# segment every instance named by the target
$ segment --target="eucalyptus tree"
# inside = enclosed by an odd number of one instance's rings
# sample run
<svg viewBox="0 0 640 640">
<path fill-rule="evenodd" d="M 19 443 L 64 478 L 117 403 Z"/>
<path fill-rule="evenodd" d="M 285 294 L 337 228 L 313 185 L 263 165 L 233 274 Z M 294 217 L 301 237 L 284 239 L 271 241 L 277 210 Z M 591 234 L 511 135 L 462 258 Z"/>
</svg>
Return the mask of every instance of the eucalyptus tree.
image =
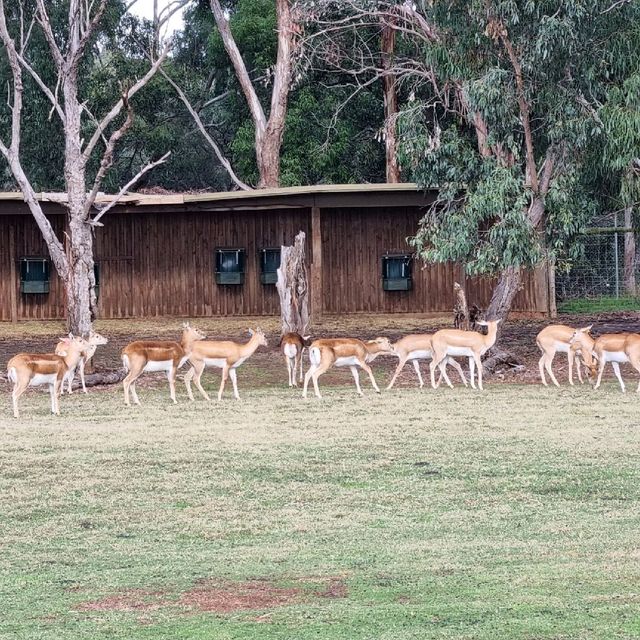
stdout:
<svg viewBox="0 0 640 640">
<path fill-rule="evenodd" d="M 125 2 L 70 0 L 47 2 L 40 0 L 24 0 L 5 7 L 5 0 L 0 0 L 0 40 L 8 71 L 9 98 L 0 135 L 0 150 L 45 240 L 53 263 L 64 285 L 69 329 L 78 334 L 89 334 L 96 301 L 93 250 L 93 234 L 101 218 L 140 177 L 166 159 L 166 155 L 156 161 L 147 163 L 118 193 L 111 202 L 97 214 L 95 204 L 99 191 L 113 163 L 118 143 L 134 123 L 134 115 L 131 100 L 155 75 L 167 54 L 167 50 L 146 65 L 139 78 L 122 78 L 122 92 L 102 113 L 94 113 L 91 99 L 82 95 L 81 80 L 101 58 L 108 60 L 108 51 L 101 51 L 100 28 L 104 21 L 121 18 L 125 11 Z M 34 83 L 49 102 L 50 116 L 58 121 L 59 134 L 50 144 L 63 144 L 62 166 L 66 196 L 68 242 L 56 235 L 38 200 L 29 169 L 23 164 L 22 141 L 26 126 L 23 119 L 25 82 Z M 47 63 L 42 55 L 32 58 L 30 45 L 36 31 L 46 43 L 50 59 Z"/>
<path fill-rule="evenodd" d="M 430 262 L 463 261 L 469 273 L 497 275 L 488 313 L 491 317 L 505 318 L 521 285 L 522 271 L 547 259 L 551 261 L 574 246 L 573 238 L 592 213 L 597 199 L 586 189 L 585 171 L 595 139 L 603 145 L 609 133 L 598 114 L 611 95 L 611 85 L 624 82 L 624 76 L 637 67 L 640 50 L 640 3 L 617 0 L 542 0 L 459 0 L 403 2 L 392 0 L 308 0 L 309 9 L 324 20 L 317 32 L 325 37 L 329 51 L 346 28 L 352 32 L 382 21 L 402 38 L 401 53 L 386 70 L 372 62 L 377 54 L 367 41 L 348 54 L 356 72 L 394 73 L 412 86 L 399 118 L 400 163 L 423 187 L 438 187 L 438 199 L 425 215 L 412 242 L 420 256 Z M 631 112 L 621 115 L 627 128 L 634 125 Z"/>
</svg>

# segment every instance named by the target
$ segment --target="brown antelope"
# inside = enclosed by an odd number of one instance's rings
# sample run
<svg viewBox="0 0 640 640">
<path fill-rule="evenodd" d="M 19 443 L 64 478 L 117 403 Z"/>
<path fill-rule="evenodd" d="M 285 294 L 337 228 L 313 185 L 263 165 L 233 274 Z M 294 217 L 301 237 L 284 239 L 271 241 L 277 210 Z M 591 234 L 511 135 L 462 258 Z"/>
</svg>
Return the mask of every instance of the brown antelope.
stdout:
<svg viewBox="0 0 640 640">
<path fill-rule="evenodd" d="M 201 377 L 205 367 L 217 367 L 222 369 L 222 379 L 218 394 L 218 401 L 221 401 L 227 377 L 230 377 L 233 385 L 234 397 L 239 400 L 236 369 L 245 361 L 261 346 L 267 346 L 267 339 L 262 329 L 258 327 L 255 331 L 249 329 L 250 338 L 248 342 L 243 344 L 232 341 L 205 341 L 194 344 L 189 359 L 192 366 L 185 376 L 185 382 L 189 399 L 194 400 L 190 383 L 192 379 L 197 388 L 206 400 L 211 400 L 201 384 Z"/>
<path fill-rule="evenodd" d="M 310 336 L 302 336 L 294 331 L 286 334 L 282 337 L 279 345 L 284 356 L 287 368 L 289 379 L 289 387 L 298 386 L 296 378 L 296 374 L 299 367 L 299 381 L 303 382 L 303 352 L 305 348 L 309 346 L 309 342 Z"/>
<path fill-rule="evenodd" d="M 435 333 L 432 340 L 433 356 L 430 366 L 431 386 L 436 389 L 435 376 L 435 367 L 439 368 L 448 386 L 453 387 L 446 373 L 446 357 L 451 356 L 465 356 L 469 359 L 470 380 L 472 388 L 476 388 L 474 382 L 474 372 L 476 365 L 478 369 L 478 388 L 483 391 L 481 356 L 496 343 L 497 331 L 497 326 L 500 320 L 486 322 L 480 320 L 475 323 L 481 326 L 487 326 L 488 330 L 486 335 L 473 331 L 465 331 L 454 329 L 441 330 Z"/>
<path fill-rule="evenodd" d="M 130 390 L 135 404 L 140 405 L 135 386 L 137 380 L 143 372 L 153 372 L 166 371 L 169 383 L 171 400 L 176 404 L 175 389 L 175 380 L 177 371 L 188 359 L 194 344 L 207 336 L 188 324 L 184 322 L 182 335 L 180 343 L 173 341 L 136 341 L 129 344 L 122 350 L 122 361 L 125 369 L 128 373 L 123 382 L 125 401 L 126 406 L 130 406 L 129 395 Z"/>
<path fill-rule="evenodd" d="M 424 386 L 419 364 L 419 359 L 432 359 L 432 342 L 433 334 L 412 334 L 404 337 L 393 344 L 394 353 L 398 356 L 399 362 L 392 378 L 386 390 L 391 389 L 407 361 L 412 362 L 418 377 L 420 389 Z M 447 357 L 445 362 L 455 368 L 458 372 L 464 385 L 467 386 L 467 381 L 460 364 L 451 357 Z M 437 385 L 443 377 L 441 375 Z"/>
<path fill-rule="evenodd" d="M 343 339 L 323 339 L 312 342 L 309 348 L 309 357 L 311 366 L 305 375 L 303 393 L 303 398 L 307 398 L 307 391 L 309 380 L 313 380 L 315 395 L 321 399 L 318 383 L 319 376 L 326 372 L 332 365 L 338 367 L 348 366 L 353 376 L 358 394 L 363 395 L 359 382 L 358 366 L 367 372 L 376 392 L 380 393 L 371 369 L 367 364 L 383 353 L 393 353 L 393 347 L 387 338 L 378 338 L 364 342 L 358 339 L 345 338 Z"/>
<path fill-rule="evenodd" d="M 88 393 L 86 387 L 84 374 L 86 365 L 91 359 L 95 353 L 97 346 L 108 344 L 108 339 L 95 332 L 91 331 L 87 340 L 88 345 L 87 349 L 83 352 L 77 364 L 68 370 L 65 379 L 68 383 L 67 390 L 70 395 L 72 392 L 72 383 L 75 376 L 76 367 L 79 371 L 83 393 Z M 56 347 L 55 352 L 57 354 L 61 351 L 66 351 L 66 346 L 63 339 Z M 64 394 L 64 382 L 61 391 Z"/>
<path fill-rule="evenodd" d="M 594 389 L 598 389 L 600 385 L 604 369 L 607 363 L 610 362 L 613 368 L 620 385 L 622 392 L 625 392 L 625 385 L 620 373 L 620 363 L 625 363 L 630 361 L 629 357 L 625 349 L 625 344 L 628 337 L 635 335 L 628 333 L 621 333 L 617 334 L 605 334 L 597 338 L 593 344 L 592 350 L 594 355 L 599 362 L 599 367 L 597 379 Z M 589 351 L 587 347 L 590 336 L 582 333 L 578 330 L 573 334 L 572 343 L 580 345 L 581 350 L 584 352 Z"/>
<path fill-rule="evenodd" d="M 29 386 L 37 386 L 48 384 L 51 398 L 51 412 L 56 415 L 60 414 L 58 398 L 65 375 L 71 366 L 75 367 L 88 343 L 80 337 L 73 337 L 71 333 L 67 338 L 62 339 L 60 344 L 64 344 L 64 349 L 56 354 L 37 354 L 21 353 L 11 358 L 7 365 L 8 378 L 13 384 L 12 396 L 14 417 L 19 418 L 18 400 Z"/>
<path fill-rule="evenodd" d="M 635 369 L 640 373 L 640 335 L 636 334 L 629 334 L 626 339 L 624 345 L 624 351 L 627 356 L 628 360 Z M 637 389 L 637 393 L 640 393 L 640 380 Z"/>
<path fill-rule="evenodd" d="M 593 377 L 595 376 L 595 365 L 592 354 L 594 341 L 590 335 L 591 325 L 580 329 L 576 329 L 565 325 L 550 325 L 541 330 L 536 338 L 536 342 L 542 353 L 539 363 L 540 374 L 543 385 L 547 386 L 544 370 L 546 369 L 552 381 L 556 386 L 560 386 L 552 370 L 552 363 L 557 352 L 567 353 L 569 377 L 569 384 L 573 386 L 573 366 L 575 361 L 579 382 L 583 383 L 580 358 L 576 361 L 576 357 L 580 356 Z M 582 337 L 581 345 L 573 337 L 579 331 Z"/>
</svg>

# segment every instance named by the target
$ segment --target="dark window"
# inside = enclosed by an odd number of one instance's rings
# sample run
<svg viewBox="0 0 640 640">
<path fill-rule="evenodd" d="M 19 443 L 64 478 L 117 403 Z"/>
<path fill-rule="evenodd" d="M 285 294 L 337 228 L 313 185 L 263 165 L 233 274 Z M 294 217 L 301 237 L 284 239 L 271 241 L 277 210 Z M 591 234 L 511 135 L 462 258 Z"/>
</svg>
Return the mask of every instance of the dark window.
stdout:
<svg viewBox="0 0 640 640">
<path fill-rule="evenodd" d="M 408 254 L 400 255 L 387 255 L 382 257 L 382 268 L 383 290 L 388 291 L 404 291 L 411 290 L 412 286 L 412 257 Z"/>
<path fill-rule="evenodd" d="M 245 261 L 245 249 L 216 249 L 215 271 L 216 283 L 224 285 L 240 285 L 244 283 Z"/>
<path fill-rule="evenodd" d="M 33 257 L 23 257 L 20 261 L 20 266 L 21 284 L 20 289 L 21 293 L 30 294 L 44 294 L 49 293 L 49 261 L 47 258 Z"/>
<path fill-rule="evenodd" d="M 96 298 L 100 297 L 99 296 L 100 288 L 100 267 L 99 263 L 95 262 L 94 263 L 94 274 L 95 286 L 94 286 Z"/>
<path fill-rule="evenodd" d="M 265 248 L 260 251 L 261 279 L 262 284 L 273 284 L 277 283 L 277 270 L 280 265 L 280 248 Z"/>
</svg>

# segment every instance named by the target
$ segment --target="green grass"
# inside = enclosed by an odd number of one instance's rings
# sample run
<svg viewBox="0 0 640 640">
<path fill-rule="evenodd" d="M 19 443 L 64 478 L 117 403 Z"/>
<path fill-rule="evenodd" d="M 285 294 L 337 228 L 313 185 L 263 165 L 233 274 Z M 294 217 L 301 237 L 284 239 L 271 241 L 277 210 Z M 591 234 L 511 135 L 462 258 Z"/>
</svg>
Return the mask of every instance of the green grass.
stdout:
<svg viewBox="0 0 640 640">
<path fill-rule="evenodd" d="M 488 384 L 484 394 L 461 388 L 450 390 L 402 389 L 358 399 L 351 387 L 325 389 L 325 399 L 304 401 L 288 389 L 243 388 L 241 402 L 187 403 L 181 388 L 178 406 L 170 406 L 165 388 L 140 390 L 143 407 L 127 409 L 122 404 L 121 389 L 62 398 L 60 419 L 46 414 L 48 398 L 40 392 L 26 395 L 20 421 L 11 419 L 8 403 L 0 417 L 2 432 L 0 456 L 0 639 L 312 639 L 536 638 L 640 638 L 640 398 L 632 392 L 622 396 L 612 382 L 596 393 L 587 387 L 548 389 L 537 386 Z M 214 583 L 231 592 L 249 581 L 300 593 L 289 601 L 268 608 L 207 611 L 186 602 L 185 595 Z M 86 604 L 131 597 L 156 606 L 92 607 Z M 334 581 L 342 588 L 334 597 L 322 597 L 318 592 Z"/>
<path fill-rule="evenodd" d="M 622 296 L 617 298 L 613 297 L 607 297 L 589 298 L 570 300 L 558 304 L 558 312 L 569 314 L 579 314 L 604 313 L 620 311 L 636 311 L 640 310 L 640 298 L 631 296 Z"/>
</svg>

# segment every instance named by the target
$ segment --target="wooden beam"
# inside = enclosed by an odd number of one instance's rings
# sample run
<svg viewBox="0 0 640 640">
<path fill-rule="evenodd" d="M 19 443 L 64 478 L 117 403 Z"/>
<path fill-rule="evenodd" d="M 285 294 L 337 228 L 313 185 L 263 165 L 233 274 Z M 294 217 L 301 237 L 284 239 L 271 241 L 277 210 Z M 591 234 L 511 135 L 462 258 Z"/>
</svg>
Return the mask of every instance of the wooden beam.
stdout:
<svg viewBox="0 0 640 640">
<path fill-rule="evenodd" d="M 311 241 L 312 246 L 311 267 L 311 313 L 314 322 L 318 322 L 322 317 L 323 305 L 322 278 L 322 239 L 321 216 L 321 209 L 314 205 L 311 209 Z"/>
<path fill-rule="evenodd" d="M 10 305 L 11 323 L 17 323 L 18 319 L 17 294 L 18 280 L 17 280 L 15 236 L 15 228 L 12 223 L 9 227 L 9 249 L 10 271 Z"/>
</svg>

